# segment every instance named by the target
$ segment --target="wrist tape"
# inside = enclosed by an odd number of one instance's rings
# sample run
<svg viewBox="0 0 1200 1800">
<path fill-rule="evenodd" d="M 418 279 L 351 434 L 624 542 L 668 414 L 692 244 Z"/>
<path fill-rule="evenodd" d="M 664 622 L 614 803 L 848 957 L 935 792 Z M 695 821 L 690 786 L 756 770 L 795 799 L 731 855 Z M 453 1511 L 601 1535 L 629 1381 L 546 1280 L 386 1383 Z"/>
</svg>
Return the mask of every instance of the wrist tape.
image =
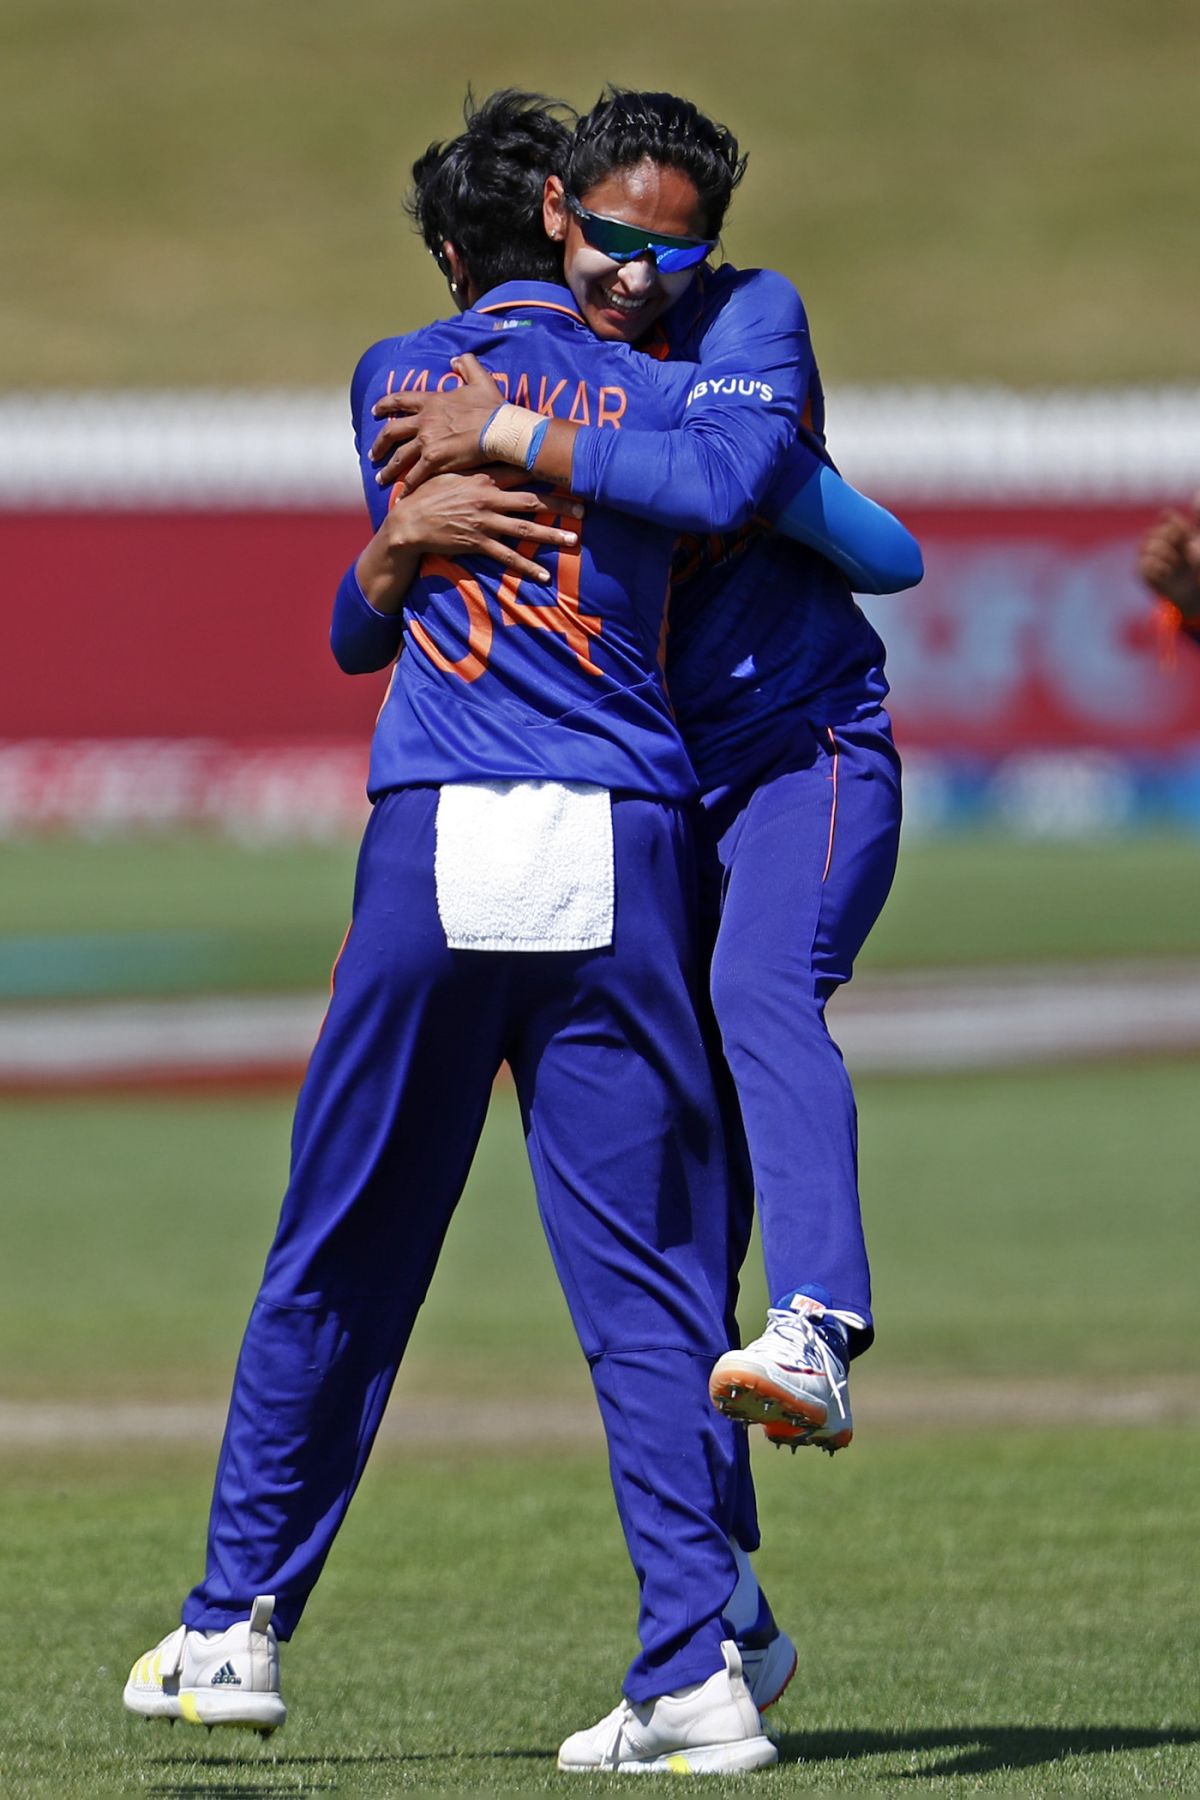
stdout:
<svg viewBox="0 0 1200 1800">
<path fill-rule="evenodd" d="M 548 421 L 535 411 L 507 403 L 498 406 L 486 423 L 480 437 L 481 448 L 490 459 L 514 464 L 527 469 L 534 458 L 544 432 L 538 433 L 538 425 L 548 425 Z M 535 433 L 538 439 L 530 455 Z"/>
</svg>

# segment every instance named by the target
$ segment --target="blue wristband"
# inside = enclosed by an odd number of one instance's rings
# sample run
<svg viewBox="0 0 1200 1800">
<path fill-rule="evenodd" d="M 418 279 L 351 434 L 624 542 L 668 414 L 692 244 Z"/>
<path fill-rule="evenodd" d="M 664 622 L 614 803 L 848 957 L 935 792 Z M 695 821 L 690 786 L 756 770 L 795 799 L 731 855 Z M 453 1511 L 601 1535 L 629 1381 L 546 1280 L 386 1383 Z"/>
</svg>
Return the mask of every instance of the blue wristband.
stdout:
<svg viewBox="0 0 1200 1800">
<path fill-rule="evenodd" d="M 530 441 L 525 463 L 526 470 L 532 471 L 534 465 L 549 427 L 550 421 L 549 417 L 545 417 L 535 426 Z"/>
</svg>

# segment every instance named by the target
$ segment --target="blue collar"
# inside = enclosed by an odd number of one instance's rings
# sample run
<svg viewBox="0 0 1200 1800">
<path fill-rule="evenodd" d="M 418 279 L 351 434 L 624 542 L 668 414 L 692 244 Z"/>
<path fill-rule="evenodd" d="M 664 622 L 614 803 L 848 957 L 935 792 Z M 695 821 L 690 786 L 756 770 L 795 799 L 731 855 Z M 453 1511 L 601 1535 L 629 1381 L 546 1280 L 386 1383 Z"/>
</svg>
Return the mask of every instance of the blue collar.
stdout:
<svg viewBox="0 0 1200 1800">
<path fill-rule="evenodd" d="M 468 310 L 475 314 L 499 314 L 517 310 L 541 311 L 556 315 L 565 315 L 573 322 L 580 325 L 586 324 L 571 293 L 565 286 L 542 281 L 511 281 L 499 285 L 486 293 Z"/>
<path fill-rule="evenodd" d="M 705 308 L 707 297 L 706 288 L 713 271 L 708 263 L 699 267 L 695 278 L 686 290 L 658 320 L 656 328 L 662 330 L 664 342 L 675 351 L 697 324 Z"/>
</svg>

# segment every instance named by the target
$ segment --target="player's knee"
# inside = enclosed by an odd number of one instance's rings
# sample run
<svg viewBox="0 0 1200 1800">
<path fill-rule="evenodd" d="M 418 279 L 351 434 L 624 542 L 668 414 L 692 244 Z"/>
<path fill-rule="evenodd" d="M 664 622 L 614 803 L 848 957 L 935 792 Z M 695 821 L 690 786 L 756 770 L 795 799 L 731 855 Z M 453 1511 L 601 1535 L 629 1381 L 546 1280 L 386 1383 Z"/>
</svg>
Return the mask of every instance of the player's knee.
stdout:
<svg viewBox="0 0 1200 1800">
<path fill-rule="evenodd" d="M 719 947 L 710 972 L 711 1001 L 726 1057 L 732 1060 L 738 1052 L 753 1055 L 770 1054 L 770 1047 L 799 1043 L 815 1043 L 828 1036 L 823 1012 L 828 993 L 809 967 L 790 979 L 778 970 L 757 978 L 741 962 L 721 957 Z"/>
</svg>

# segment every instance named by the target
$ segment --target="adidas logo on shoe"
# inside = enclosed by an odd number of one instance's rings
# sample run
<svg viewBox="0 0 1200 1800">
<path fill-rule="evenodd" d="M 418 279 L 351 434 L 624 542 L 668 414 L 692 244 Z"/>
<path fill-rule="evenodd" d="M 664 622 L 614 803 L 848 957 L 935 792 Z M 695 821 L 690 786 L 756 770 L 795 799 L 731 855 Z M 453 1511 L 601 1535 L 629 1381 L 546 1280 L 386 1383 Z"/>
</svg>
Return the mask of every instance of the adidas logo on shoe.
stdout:
<svg viewBox="0 0 1200 1800">
<path fill-rule="evenodd" d="M 284 1723 L 287 1711 L 280 1692 L 278 1638 L 271 1624 L 275 1604 L 274 1595 L 256 1596 L 248 1616 L 223 1630 L 192 1629 L 183 1623 L 135 1663 L 122 1696 L 127 1709 L 147 1719 L 180 1720 L 192 1725 L 244 1727 L 267 1734 Z"/>
</svg>

